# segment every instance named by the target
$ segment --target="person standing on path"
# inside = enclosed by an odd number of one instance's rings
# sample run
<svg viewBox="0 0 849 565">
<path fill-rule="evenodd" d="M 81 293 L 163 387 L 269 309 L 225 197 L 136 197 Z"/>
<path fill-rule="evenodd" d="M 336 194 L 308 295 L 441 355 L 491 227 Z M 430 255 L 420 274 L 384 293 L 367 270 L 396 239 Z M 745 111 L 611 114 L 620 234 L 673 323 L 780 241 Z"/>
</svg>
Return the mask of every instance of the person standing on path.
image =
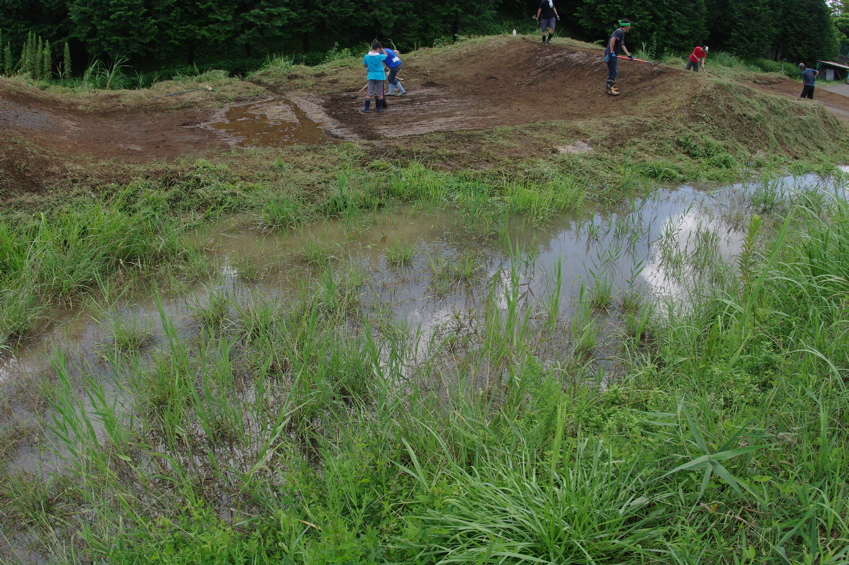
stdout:
<svg viewBox="0 0 849 565">
<path fill-rule="evenodd" d="M 376 95 L 378 100 L 376 106 L 378 112 L 383 112 L 384 92 L 384 82 L 386 78 L 384 67 L 384 62 L 388 56 L 382 52 L 382 45 L 376 41 L 371 44 L 371 50 L 364 56 L 363 63 L 367 70 L 367 92 L 365 100 L 365 105 L 361 112 L 369 112 L 372 98 Z"/>
<path fill-rule="evenodd" d="M 396 50 L 385 48 L 382 51 L 387 57 L 384 63 L 389 71 L 387 78 L 389 84 L 388 89 L 388 95 L 396 95 L 400 96 L 406 94 L 406 91 L 397 78 L 397 74 L 400 70 L 402 66 L 402 62 L 399 56 L 399 52 Z"/>
<path fill-rule="evenodd" d="M 809 68 L 802 62 L 799 66 L 802 72 L 801 76 L 803 83 L 803 89 L 799 97 L 813 100 L 814 96 L 815 83 L 815 79 L 818 74 L 817 70 Z"/>
<path fill-rule="evenodd" d="M 686 65 L 685 70 L 690 70 L 691 68 L 696 72 L 698 72 L 700 63 L 704 67 L 708 50 L 708 46 L 697 46 L 690 55 Z"/>
<path fill-rule="evenodd" d="M 625 45 L 625 35 L 630 29 L 632 22 L 627 19 L 619 20 L 620 27 L 613 32 L 607 43 L 604 54 L 604 60 L 607 64 L 608 68 L 608 76 L 606 84 L 606 93 L 613 96 L 618 96 L 621 92 L 614 86 L 614 82 L 618 74 L 618 58 L 620 50 L 633 60 L 634 58 Z"/>
<path fill-rule="evenodd" d="M 541 0 L 537 14 L 533 17 L 538 21 L 542 37 L 542 42 L 550 44 L 556 27 L 556 23 L 560 18 L 554 5 L 554 0 Z M 546 31 L 548 31 L 548 36 L 546 39 Z"/>
</svg>

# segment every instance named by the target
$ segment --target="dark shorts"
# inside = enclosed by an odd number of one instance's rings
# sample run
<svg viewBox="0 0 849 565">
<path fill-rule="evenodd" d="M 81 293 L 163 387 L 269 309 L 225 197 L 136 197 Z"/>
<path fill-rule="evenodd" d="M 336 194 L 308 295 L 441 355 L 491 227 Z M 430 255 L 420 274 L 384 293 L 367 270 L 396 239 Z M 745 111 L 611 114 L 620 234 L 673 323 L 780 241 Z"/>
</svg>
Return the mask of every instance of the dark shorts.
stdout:
<svg viewBox="0 0 849 565">
<path fill-rule="evenodd" d="M 698 72 L 699 68 L 699 63 L 688 60 L 686 65 L 685 70 L 690 70 L 691 68 L 695 71 Z"/>
<path fill-rule="evenodd" d="M 541 18 L 539 21 L 540 31 L 544 31 L 548 29 L 555 29 L 556 21 L 556 17 L 550 18 Z"/>
<path fill-rule="evenodd" d="M 814 89 L 815 89 L 814 85 L 804 85 L 803 90 L 800 96 L 802 98 L 804 98 L 813 99 L 814 95 Z"/>
</svg>

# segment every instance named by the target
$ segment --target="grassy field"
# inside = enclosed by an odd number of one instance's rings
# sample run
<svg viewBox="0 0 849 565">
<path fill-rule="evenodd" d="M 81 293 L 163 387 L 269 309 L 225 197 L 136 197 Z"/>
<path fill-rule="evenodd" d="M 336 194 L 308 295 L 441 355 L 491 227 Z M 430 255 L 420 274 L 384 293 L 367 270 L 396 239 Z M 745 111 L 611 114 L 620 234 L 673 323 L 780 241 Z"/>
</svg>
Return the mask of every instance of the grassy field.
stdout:
<svg viewBox="0 0 849 565">
<path fill-rule="evenodd" d="M 718 255 L 667 253 L 665 262 L 716 273 L 713 287 L 692 290 L 687 307 L 613 295 L 603 281 L 582 296 L 574 320 L 543 315 L 495 284 L 476 317 L 478 339 L 454 335 L 420 345 L 382 310 L 360 300 L 364 274 L 358 266 L 329 260 L 320 248 L 305 248 L 303 258 L 314 274 L 287 295 L 241 298 L 220 290 L 193 311 L 194 337 L 183 340 L 163 307 L 159 307 L 167 345 L 151 352 L 149 327 L 117 322 L 96 370 L 71 371 L 68 352 L 57 352 L 51 373 L 0 386 L 7 392 L 0 404 L 0 546 L 15 564 L 46 554 L 50 562 L 130 564 L 355 563 L 849 563 L 847 337 L 849 204 L 812 190 L 780 197 L 770 180 L 781 174 L 816 172 L 846 182 L 834 167 L 846 156 L 846 127 L 819 108 L 799 108 L 784 99 L 749 96 L 721 78 L 708 87 L 721 95 L 707 106 L 725 118 L 713 122 L 642 120 L 628 124 L 647 135 L 589 154 L 517 158 L 495 152 L 488 170 L 466 171 L 458 150 L 471 139 L 492 146 L 552 135 L 552 123 L 500 131 L 422 136 L 408 150 L 354 144 L 228 153 L 214 159 L 187 160 L 119 184 L 66 187 L 62 194 L 10 199 L 0 218 L 0 343 L 8 346 L 44 331 L 57 304 L 96 303 L 148 286 L 174 293 L 210 276 L 212 268 L 201 246 L 184 237 L 188 230 L 239 213 L 259 230 L 292 230 L 326 217 L 348 222 L 355 238 L 358 223 L 401 202 L 453 207 L 470 227 L 497 238 L 502 217 L 522 217 L 543 224 L 555 213 L 648 193 L 660 183 L 757 180 L 761 187 L 737 213 L 748 234 L 741 255 L 728 265 Z M 615 353 L 622 377 L 602 384 L 587 355 L 597 331 L 595 312 L 613 302 L 623 311 Z M 47 477 L 6 467 L 20 444 L 51 433 L 59 439 L 66 467 Z M 451 265 L 433 263 L 434 279 L 460 280 L 480 276 L 473 257 Z M 387 262 L 403 269 L 416 250 L 401 245 L 387 250 Z M 565 335 L 567 345 L 555 363 L 541 361 L 541 352 Z M 14 415 L 23 406 L 44 417 L 43 423 L 21 422 Z M 521 258 L 517 255 L 506 277 L 517 280 Z M 537 307 L 557 313 L 557 295 Z"/>
</svg>

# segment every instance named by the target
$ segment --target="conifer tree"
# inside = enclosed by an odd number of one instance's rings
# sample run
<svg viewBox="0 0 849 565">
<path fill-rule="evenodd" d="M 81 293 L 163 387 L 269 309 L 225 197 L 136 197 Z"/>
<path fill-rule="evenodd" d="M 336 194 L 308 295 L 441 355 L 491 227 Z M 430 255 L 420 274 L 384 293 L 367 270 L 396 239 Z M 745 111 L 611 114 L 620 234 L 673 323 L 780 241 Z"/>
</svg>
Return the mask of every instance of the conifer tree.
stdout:
<svg viewBox="0 0 849 565">
<path fill-rule="evenodd" d="M 43 52 L 44 54 L 44 43 L 40 35 L 37 39 L 35 56 L 33 61 L 34 75 L 34 79 L 41 81 L 44 77 L 44 67 L 43 63 L 44 59 Z"/>
<path fill-rule="evenodd" d="M 30 43 L 28 40 L 23 44 L 20 59 L 17 66 L 19 73 L 25 73 L 29 72 L 29 49 Z"/>
<path fill-rule="evenodd" d="M 7 76 L 11 76 L 14 71 L 12 56 L 11 46 L 8 42 L 4 49 L 3 57 L 4 61 L 4 65 L 5 71 Z"/>
<path fill-rule="evenodd" d="M 123 58 L 136 58 L 148 55 L 156 49 L 159 35 L 157 12 L 150 9 L 149 3 L 142 0 L 101 0 L 94 2 L 87 0 L 75 0 L 69 3 L 69 16 L 74 25 L 73 36 L 83 42 L 91 55 L 117 60 Z"/>
<path fill-rule="evenodd" d="M 72 64 L 70 51 L 69 44 L 65 41 L 64 48 L 63 59 L 62 74 L 62 78 L 66 81 L 70 81 L 72 74 Z"/>
<path fill-rule="evenodd" d="M 43 46 L 42 69 L 42 76 L 43 80 L 51 80 L 52 76 L 52 62 L 51 47 L 49 41 L 45 41 Z"/>
<path fill-rule="evenodd" d="M 774 45 L 781 57 L 794 62 L 811 62 L 820 59 L 830 59 L 837 55 L 838 47 L 830 8 L 824 0 L 781 0 Z"/>
<path fill-rule="evenodd" d="M 773 45 L 776 38 L 776 27 L 778 15 L 775 0 L 728 0 L 727 15 L 732 24 L 725 47 L 732 52 L 741 57 L 748 60 L 765 57 L 768 49 Z"/>
<path fill-rule="evenodd" d="M 657 55 L 670 51 L 690 51 L 695 45 L 704 43 L 707 36 L 705 0 L 633 0 L 629 2 L 611 2 L 607 0 L 586 0 L 577 12 L 587 28 L 592 31 L 593 38 L 606 40 L 616 27 L 618 20 L 627 18 L 635 22 L 631 29 L 627 38 L 627 44 L 631 51 L 639 48 L 644 44 Z"/>
</svg>

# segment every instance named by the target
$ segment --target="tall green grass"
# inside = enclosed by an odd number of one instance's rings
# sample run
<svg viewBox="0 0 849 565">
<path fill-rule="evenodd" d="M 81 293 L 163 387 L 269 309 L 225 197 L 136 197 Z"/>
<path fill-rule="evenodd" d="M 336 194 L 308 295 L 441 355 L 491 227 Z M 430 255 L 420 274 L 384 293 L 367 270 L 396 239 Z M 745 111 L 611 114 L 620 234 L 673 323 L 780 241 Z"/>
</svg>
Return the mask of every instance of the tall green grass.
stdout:
<svg viewBox="0 0 849 565">
<path fill-rule="evenodd" d="M 479 338 L 424 349 L 357 299 L 362 277 L 341 263 L 316 272 L 314 281 L 288 298 L 255 295 L 245 306 L 222 294 L 226 323 L 206 324 L 193 341 L 185 341 L 162 314 L 168 346 L 148 362 L 134 361 L 123 372 L 129 406 L 122 407 L 93 379 L 84 377 L 86 402 L 78 401 L 60 358 L 53 430 L 67 448 L 69 488 L 49 496 L 80 500 L 80 513 L 67 516 L 63 533 L 49 536 L 45 524 L 56 511 L 23 505 L 24 485 L 13 482 L 3 493 L 28 519 L 23 527 L 60 554 L 81 543 L 90 555 L 117 563 L 168 562 L 416 563 L 787 562 L 845 563 L 849 542 L 845 413 L 849 351 L 845 328 L 849 205 L 842 201 L 803 195 L 793 201 L 790 216 L 764 216 L 746 245 L 745 268 L 684 310 L 673 305 L 662 315 L 631 295 L 622 300 L 640 325 L 628 332 L 637 338 L 650 325 L 652 337 L 622 344 L 619 379 L 600 383 L 593 363 L 569 361 L 568 351 L 542 362 L 560 328 L 549 319 L 560 300 L 555 295 L 539 306 L 525 302 L 517 290 L 523 255 L 516 249 L 508 270 L 495 278 L 480 321 Z M 583 328 L 596 333 L 593 294 L 585 295 L 576 318 L 575 346 L 594 350 Z M 691 255 L 682 259 L 703 268 L 706 257 Z"/>
<path fill-rule="evenodd" d="M 478 311 L 457 313 L 452 326 L 426 339 L 397 321 L 368 288 L 366 273 L 343 258 L 315 261 L 311 280 L 285 294 L 249 296 L 213 289 L 196 305 L 190 330 L 178 330 L 160 305 L 164 347 L 156 351 L 133 326 L 115 326 L 114 353 L 106 353 L 109 380 L 58 355 L 49 430 L 66 465 L 56 481 L 41 485 L 24 473 L 4 471 L 0 497 L 14 512 L 0 518 L 11 536 L 26 536 L 47 553 L 75 562 L 169 563 L 421 563 L 636 562 L 843 563 L 849 556 L 846 411 L 849 352 L 846 328 L 849 269 L 849 205 L 840 198 L 804 191 L 771 200 L 758 193 L 740 258 L 730 264 L 723 260 L 710 229 L 696 231 L 692 247 L 661 246 L 660 257 L 673 273 L 720 273 L 682 302 L 657 308 L 633 291 L 615 297 L 602 265 L 578 298 L 572 320 L 560 320 L 560 267 L 547 294 L 533 300 L 522 288 L 527 253 L 511 241 L 504 263 L 489 279 L 474 253 L 430 259 L 427 288 L 460 288 L 473 283 L 487 288 Z M 124 265 L 176 257 L 175 233 L 127 195 L 119 209 L 96 208 L 72 217 L 6 226 L 2 262 L 31 286 L 74 298 L 100 276 Z M 357 178 L 336 179 L 333 213 L 353 225 L 372 203 Z M 462 183 L 458 221 L 488 217 L 477 198 L 483 186 Z M 389 251 L 399 266 L 410 260 L 410 249 Z M 418 186 L 437 190 L 425 173 Z"/>
<path fill-rule="evenodd" d="M 132 213 L 108 204 L 95 204 L 48 214 L 44 213 L 30 220 L 0 220 L 0 280 L 3 286 L 0 296 L 0 336 L 6 340 L 22 337 L 37 329 L 43 310 L 57 301 L 72 302 L 87 294 L 96 292 L 103 277 L 123 271 L 142 270 L 166 259 L 173 260 L 180 251 L 176 226 L 166 218 L 157 216 L 149 210 Z"/>
</svg>

